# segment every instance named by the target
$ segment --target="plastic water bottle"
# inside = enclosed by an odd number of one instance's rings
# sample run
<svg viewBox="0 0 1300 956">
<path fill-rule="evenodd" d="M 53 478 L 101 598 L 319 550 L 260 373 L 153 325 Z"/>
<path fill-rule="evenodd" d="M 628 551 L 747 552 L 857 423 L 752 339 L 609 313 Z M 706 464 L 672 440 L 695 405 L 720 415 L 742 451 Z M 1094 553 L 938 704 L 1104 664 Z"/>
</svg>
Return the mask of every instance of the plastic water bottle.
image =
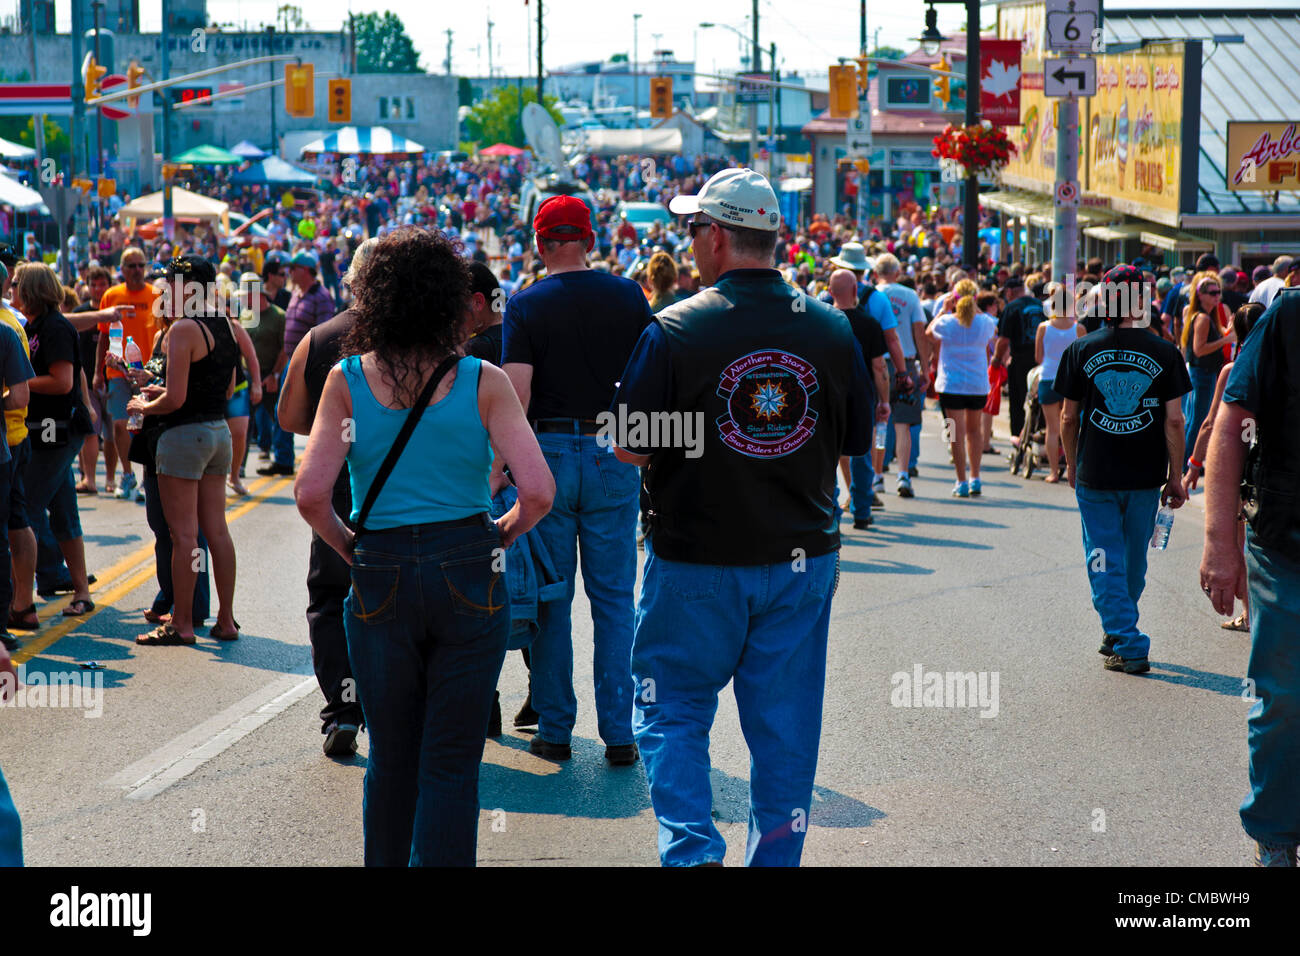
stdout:
<svg viewBox="0 0 1300 956">
<path fill-rule="evenodd" d="M 119 359 L 124 359 L 124 354 L 123 337 L 124 333 L 123 324 L 119 321 L 115 321 L 110 324 L 109 333 L 109 352 Z"/>
<path fill-rule="evenodd" d="M 122 354 L 127 365 L 133 369 L 143 369 L 142 354 L 140 348 L 129 335 L 126 339 Z M 138 432 L 143 428 L 144 416 L 141 412 L 134 412 L 128 416 L 127 427 L 129 432 Z M 132 392 L 137 394 L 138 388 L 132 383 Z"/>
<path fill-rule="evenodd" d="M 874 446 L 876 450 L 885 450 L 887 446 L 887 434 L 888 424 L 884 422 L 879 422 L 875 425 L 874 432 Z"/>
<path fill-rule="evenodd" d="M 1167 548 L 1174 519 L 1174 511 L 1165 504 L 1159 510 L 1156 518 L 1154 530 L 1151 542 L 1151 548 L 1158 550 L 1163 550 Z"/>
</svg>

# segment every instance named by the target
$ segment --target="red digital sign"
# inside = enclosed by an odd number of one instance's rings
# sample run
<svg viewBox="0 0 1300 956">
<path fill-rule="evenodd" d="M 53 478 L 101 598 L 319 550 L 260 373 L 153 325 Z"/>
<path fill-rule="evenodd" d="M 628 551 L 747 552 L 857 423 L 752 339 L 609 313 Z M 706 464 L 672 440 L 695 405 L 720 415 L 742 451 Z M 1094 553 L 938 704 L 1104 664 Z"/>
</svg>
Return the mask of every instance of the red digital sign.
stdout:
<svg viewBox="0 0 1300 956">
<path fill-rule="evenodd" d="M 207 100 L 213 92 L 211 87 L 183 87 L 172 89 L 173 103 L 180 104 L 188 104 L 200 100 Z"/>
</svg>

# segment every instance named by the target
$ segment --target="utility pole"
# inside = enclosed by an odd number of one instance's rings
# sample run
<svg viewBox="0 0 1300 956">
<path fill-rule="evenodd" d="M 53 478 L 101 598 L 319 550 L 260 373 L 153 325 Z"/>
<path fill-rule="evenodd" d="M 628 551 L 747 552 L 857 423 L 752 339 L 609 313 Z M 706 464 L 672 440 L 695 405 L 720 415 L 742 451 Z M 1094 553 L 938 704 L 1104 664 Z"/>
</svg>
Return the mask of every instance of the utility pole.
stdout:
<svg viewBox="0 0 1300 956">
<path fill-rule="evenodd" d="M 758 74 L 761 70 L 761 49 L 759 45 L 759 39 L 758 0 L 753 0 L 752 9 L 752 45 L 751 74 Z M 752 102 L 749 105 L 750 136 L 750 148 L 749 163 L 751 168 L 757 163 L 757 145 L 758 115 L 756 103 Z"/>
<path fill-rule="evenodd" d="M 543 0 L 537 0 L 537 101 L 539 105 L 543 105 L 543 78 L 544 74 L 543 61 Z"/>
<path fill-rule="evenodd" d="M 1054 102 L 1058 111 L 1056 141 L 1055 183 L 1077 182 L 1079 153 L 1078 98 L 1072 95 Z M 1055 207 L 1052 250 L 1052 279 L 1064 284 L 1066 275 L 1075 272 L 1077 260 L 1078 232 L 1078 208 L 1070 203 Z"/>
<path fill-rule="evenodd" d="M 856 216 L 858 233 L 861 240 L 865 241 L 868 233 L 868 223 L 870 207 L 870 189 L 869 166 L 867 172 L 863 172 L 859 165 L 858 174 L 858 187 Z M 859 118 L 864 123 L 868 139 L 870 138 L 870 109 L 867 86 L 867 77 L 863 76 L 859 78 Z M 868 35 L 866 1 L 860 2 L 860 57 L 868 56 L 867 43 Z M 870 149 L 868 147 L 866 160 L 869 164 Z M 860 66 L 866 66 L 864 61 Z M 853 119 L 848 124 L 852 125 Z"/>
<path fill-rule="evenodd" d="M 81 72 L 83 39 L 85 30 L 84 19 L 84 4 L 72 3 L 72 73 L 71 92 L 73 112 L 70 128 L 70 136 L 72 151 L 73 176 L 82 176 L 85 170 L 85 162 L 83 134 L 85 115 L 85 92 Z M 74 274 L 81 257 L 85 255 L 88 245 L 87 223 L 83 200 L 79 196 L 74 214 L 74 232 L 77 242 L 77 255 L 74 260 L 66 248 L 60 251 L 65 262 L 71 262 Z M 65 184 L 70 181 L 71 177 L 65 177 Z"/>
<path fill-rule="evenodd" d="M 98 177 L 104 177 L 103 128 L 103 115 L 101 109 L 96 108 L 96 157 L 93 166 L 94 171 Z M 100 37 L 102 13 L 104 5 L 103 0 L 93 0 L 91 5 L 94 12 L 94 52 L 95 62 L 101 66 Z M 96 190 L 96 213 L 97 225 L 103 223 L 103 200 Z"/>
<path fill-rule="evenodd" d="M 967 82 L 965 119 L 968 127 L 977 123 L 980 100 L 980 0 L 966 0 L 967 22 L 966 30 Z M 972 174 L 967 177 L 965 185 L 963 224 L 963 262 L 970 268 L 977 262 L 979 218 L 978 178 Z"/>
<path fill-rule="evenodd" d="M 634 108 L 633 125 L 638 127 L 639 103 L 639 88 L 637 72 L 637 65 L 639 58 L 638 42 L 639 38 L 639 20 L 643 14 L 634 12 L 634 47 L 630 72 L 632 80 Z"/>
<path fill-rule="evenodd" d="M 452 42 L 453 32 L 450 28 L 446 30 L 447 40 L 447 49 L 445 63 L 446 73 L 449 77 L 452 72 Z"/>
<path fill-rule="evenodd" d="M 277 87 L 273 86 L 268 89 L 270 100 L 271 138 L 271 153 L 278 155 L 276 127 L 276 99 L 279 92 Z M 274 48 L 275 26 L 270 24 L 266 28 L 268 39 L 268 55 L 274 55 Z M 268 63 L 269 79 L 273 82 L 276 78 L 276 62 Z"/>
<path fill-rule="evenodd" d="M 28 5 L 28 17 L 26 26 L 29 43 L 29 48 L 31 63 L 31 82 L 35 83 L 39 82 L 35 22 L 35 3 L 31 1 Z M 34 118 L 34 144 L 36 152 L 35 160 L 38 177 L 42 168 L 45 151 L 44 132 L 43 127 L 45 119 L 45 114 L 36 114 Z"/>
<path fill-rule="evenodd" d="M 492 53 L 492 36 L 493 22 L 490 17 L 490 12 L 489 10 L 487 21 L 487 49 L 489 73 L 489 80 L 493 76 Z"/>
<path fill-rule="evenodd" d="M 773 85 L 769 87 L 769 95 L 768 140 L 767 144 L 768 154 L 768 175 L 770 179 L 775 173 L 776 131 L 775 123 L 776 105 L 777 97 L 780 95 L 775 84 L 778 80 L 777 72 L 776 45 L 774 42 L 770 44 L 769 71 Z"/>
</svg>

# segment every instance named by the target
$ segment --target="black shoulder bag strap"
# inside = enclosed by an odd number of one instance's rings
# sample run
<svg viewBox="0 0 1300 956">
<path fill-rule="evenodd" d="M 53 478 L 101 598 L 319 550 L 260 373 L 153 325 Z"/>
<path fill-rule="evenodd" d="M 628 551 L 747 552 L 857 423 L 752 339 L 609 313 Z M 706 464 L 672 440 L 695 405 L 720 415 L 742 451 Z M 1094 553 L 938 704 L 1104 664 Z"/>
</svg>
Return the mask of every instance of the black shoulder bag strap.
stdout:
<svg viewBox="0 0 1300 956">
<path fill-rule="evenodd" d="M 356 522 L 355 539 L 359 539 L 366 533 L 365 522 L 383 487 L 395 466 L 421 417 L 442 379 L 460 361 L 461 356 L 452 354 L 437 367 L 409 412 L 400 431 L 378 471 L 369 488 Z"/>
</svg>

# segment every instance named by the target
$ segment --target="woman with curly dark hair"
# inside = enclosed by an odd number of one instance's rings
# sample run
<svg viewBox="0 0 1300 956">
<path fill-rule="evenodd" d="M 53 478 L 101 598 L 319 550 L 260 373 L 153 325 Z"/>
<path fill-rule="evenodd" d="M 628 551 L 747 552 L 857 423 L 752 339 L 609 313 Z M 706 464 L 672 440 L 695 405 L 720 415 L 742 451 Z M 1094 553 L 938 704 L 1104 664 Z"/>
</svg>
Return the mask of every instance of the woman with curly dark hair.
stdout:
<svg viewBox="0 0 1300 956">
<path fill-rule="evenodd" d="M 297 506 L 309 525 L 351 565 L 352 586 L 345 605 L 345 626 L 350 660 L 370 737 L 363 815 L 366 865 L 474 865 L 478 819 L 478 771 L 493 694 L 505 652 L 510 620 L 508 592 L 503 576 L 504 549 L 548 512 L 555 491 L 551 474 L 510 382 L 500 369 L 458 351 L 469 306 L 471 278 L 467 264 L 443 234 L 405 226 L 380 239 L 354 285 L 356 325 L 343 346 L 345 358 L 329 372 L 295 487 Z M 497 522 L 491 521 L 489 477 L 495 452 L 502 456 L 519 488 L 519 502 Z M 352 487 L 354 535 L 331 507 L 331 489 L 346 459 Z"/>
</svg>

